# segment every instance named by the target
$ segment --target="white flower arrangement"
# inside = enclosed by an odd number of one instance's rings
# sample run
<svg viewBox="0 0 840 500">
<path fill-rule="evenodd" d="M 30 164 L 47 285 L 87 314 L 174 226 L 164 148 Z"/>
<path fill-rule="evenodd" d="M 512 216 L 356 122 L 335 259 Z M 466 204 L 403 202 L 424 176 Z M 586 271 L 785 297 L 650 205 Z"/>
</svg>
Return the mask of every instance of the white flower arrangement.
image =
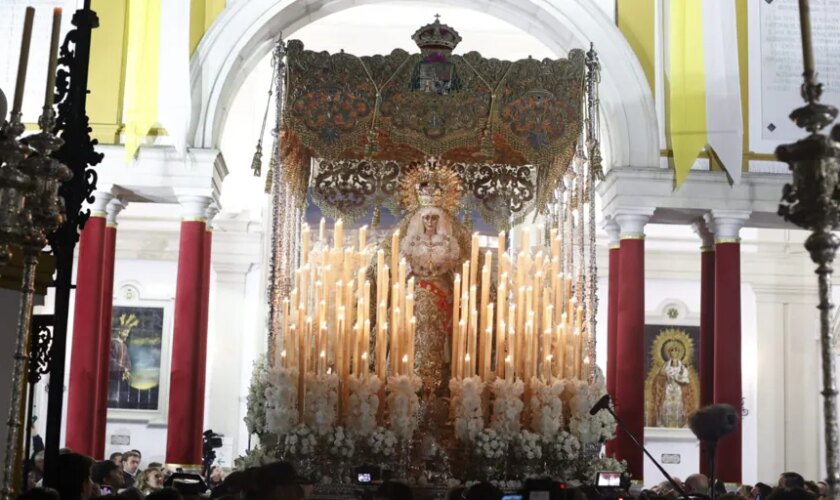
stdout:
<svg viewBox="0 0 840 500">
<path fill-rule="evenodd" d="M 377 426 L 376 418 L 380 403 L 378 395 L 381 385 L 378 375 L 373 374 L 360 377 L 353 376 L 349 377 L 349 385 L 350 393 L 348 404 L 347 428 L 355 435 L 363 437 L 368 436 Z"/>
<path fill-rule="evenodd" d="M 237 470 L 243 470 L 268 464 L 276 461 L 275 457 L 267 453 L 265 449 L 257 445 L 256 447 L 246 451 L 244 455 L 237 457 L 234 461 L 234 465 Z"/>
<path fill-rule="evenodd" d="M 490 428 L 482 430 L 476 434 L 473 442 L 474 452 L 479 458 L 490 460 L 495 460 L 504 457 L 508 443 L 501 434 Z"/>
<path fill-rule="evenodd" d="M 389 376 L 387 387 L 388 394 L 387 400 L 390 418 L 390 427 L 398 439 L 405 442 L 409 441 L 412 437 L 419 424 L 418 418 L 419 400 L 417 394 L 422 384 L 421 379 L 415 375 Z"/>
<path fill-rule="evenodd" d="M 317 440 L 315 434 L 304 424 L 299 424 L 283 437 L 283 447 L 287 455 L 302 457 L 305 456 L 310 456 L 314 454 L 317 446 Z"/>
<path fill-rule="evenodd" d="M 546 383 L 535 377 L 531 378 L 531 429 L 546 439 L 552 439 L 563 426 L 563 405 L 561 397 L 565 388 L 564 381 L 553 379 Z"/>
<path fill-rule="evenodd" d="M 327 442 L 329 454 L 335 457 L 342 458 L 352 458 L 355 451 L 355 441 L 353 435 L 345 430 L 342 426 L 336 426 L 334 430 L 327 435 Z"/>
<path fill-rule="evenodd" d="M 330 432 L 336 423 L 337 419 L 338 391 L 339 379 L 336 373 L 318 375 L 314 374 L 307 374 L 305 381 L 306 391 L 305 389 L 304 423 L 310 427 L 318 436 L 323 436 Z"/>
<path fill-rule="evenodd" d="M 511 436 L 519 432 L 520 428 L 520 418 L 524 405 L 522 401 L 522 396 L 524 392 L 524 384 L 521 380 L 513 381 L 508 381 L 498 377 L 491 386 L 491 390 L 494 397 L 490 425 L 491 428 L 504 435 Z"/>
<path fill-rule="evenodd" d="M 451 381 L 450 385 L 455 383 L 460 386 L 458 390 L 457 406 L 455 408 L 455 418 L 454 425 L 456 437 L 465 442 L 473 441 L 476 437 L 484 428 L 484 422 L 482 408 L 482 395 L 484 384 L 479 376 L 473 376 L 457 381 Z"/>
<path fill-rule="evenodd" d="M 249 391 L 247 398 L 247 412 L 244 420 L 249 433 L 260 435 L 265 431 L 265 390 L 268 378 L 268 366 L 264 356 L 254 362 L 254 364 Z"/>
<path fill-rule="evenodd" d="M 573 394 L 569 401 L 572 418 L 569 423 L 569 430 L 584 444 L 594 444 L 603 442 L 613 437 L 616 425 L 614 419 L 608 412 L 602 411 L 593 416 L 588 412 L 592 407 L 602 396 L 606 392 L 602 382 L 597 381 L 590 385 L 583 381 L 570 381 L 567 385 L 567 391 Z"/>
<path fill-rule="evenodd" d="M 611 457 L 602 456 L 602 457 L 589 461 L 582 473 L 583 482 L 589 483 L 593 483 L 598 472 L 606 471 L 624 473 L 627 469 L 627 463 Z"/>
<path fill-rule="evenodd" d="M 268 379 L 264 391 L 265 419 L 265 431 L 280 436 L 287 433 L 298 424 L 299 416 L 297 408 L 298 388 L 297 382 L 298 378 L 298 370 L 274 367 L 268 374 Z"/>
<path fill-rule="evenodd" d="M 384 427 L 380 426 L 374 429 L 367 438 L 367 443 L 371 454 L 386 458 L 394 456 L 397 443 L 397 437 L 392 431 Z"/>
<path fill-rule="evenodd" d="M 542 458 L 543 453 L 542 448 L 543 440 L 540 434 L 524 430 L 518 434 L 515 440 L 515 453 L 517 457 L 523 460 L 534 460 Z"/>
<path fill-rule="evenodd" d="M 581 442 L 572 434 L 565 431 L 561 431 L 555 435 L 552 439 L 547 440 L 549 456 L 554 460 L 563 462 L 567 462 L 575 460 L 579 457 L 581 449 Z"/>
</svg>

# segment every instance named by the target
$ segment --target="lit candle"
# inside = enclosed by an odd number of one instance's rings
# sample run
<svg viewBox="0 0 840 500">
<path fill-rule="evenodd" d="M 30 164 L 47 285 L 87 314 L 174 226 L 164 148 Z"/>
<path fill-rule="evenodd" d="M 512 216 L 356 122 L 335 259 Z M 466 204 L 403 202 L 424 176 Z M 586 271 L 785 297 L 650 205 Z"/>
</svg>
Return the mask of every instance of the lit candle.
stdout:
<svg viewBox="0 0 840 500">
<path fill-rule="evenodd" d="M 502 358 L 505 352 L 505 348 L 506 324 L 503 318 L 504 315 L 501 308 L 498 312 L 499 319 L 496 330 L 496 376 L 500 378 L 504 378 L 504 368 Z"/>
<path fill-rule="evenodd" d="M 513 365 L 513 359 L 511 355 L 506 355 L 504 362 L 504 377 L 507 382 L 512 382 L 514 374 Z"/>
<path fill-rule="evenodd" d="M 54 102 L 55 86 L 57 62 L 61 20 L 62 14 L 62 9 L 56 6 L 54 10 L 48 68 L 46 89 L 45 94 L 45 107 L 52 107 Z"/>
<path fill-rule="evenodd" d="M 452 345 L 451 362 L 451 369 L 453 375 L 457 374 L 457 366 L 458 352 L 457 347 L 459 344 L 459 339 L 460 305 L 460 298 L 461 276 L 460 274 L 456 274 L 454 279 L 453 294 L 452 330 L 451 341 Z"/>
<path fill-rule="evenodd" d="M 18 68 L 13 105 L 11 112 L 12 119 L 17 114 L 21 112 L 26 79 L 32 32 L 32 28 L 35 11 L 34 7 L 27 7 L 25 12 L 23 32 L 22 33 L 20 54 Z"/>
<path fill-rule="evenodd" d="M 284 348 L 280 353 L 281 359 L 281 365 L 283 368 L 287 368 L 287 352 Z"/>
<path fill-rule="evenodd" d="M 459 330 L 459 341 L 457 347 L 457 356 L 455 360 L 457 367 L 454 372 L 459 378 L 463 378 L 466 376 L 465 372 L 466 368 L 463 362 L 466 349 L 465 347 L 467 332 L 467 323 L 465 319 L 461 319 L 458 324 Z"/>
<path fill-rule="evenodd" d="M 362 361 L 362 370 L 359 371 L 358 375 L 359 377 L 366 376 L 367 376 L 368 372 L 368 354 L 367 352 L 363 352 L 361 357 Z M 369 328 L 369 324 L 368 322 L 368 326 Z"/>
<path fill-rule="evenodd" d="M 512 365 L 510 369 L 511 371 L 511 377 L 515 377 L 518 371 L 518 365 L 516 356 L 521 356 L 521 352 L 517 352 L 516 341 L 516 334 L 515 330 L 511 327 L 508 332 L 508 346 L 509 356 L 511 360 Z"/>
<path fill-rule="evenodd" d="M 336 222 L 334 228 L 334 244 L 336 249 L 341 249 L 344 245 L 344 226 L 343 221 L 340 217 Z"/>
<path fill-rule="evenodd" d="M 363 365 L 363 373 L 367 374 L 369 371 L 368 355 L 370 343 L 371 328 L 371 324 L 369 319 L 365 319 L 363 326 L 363 347 L 362 351 Z"/>
<path fill-rule="evenodd" d="M 326 245 L 326 219 L 322 217 L 320 221 L 319 232 L 319 241 Z"/>
<path fill-rule="evenodd" d="M 302 265 L 306 266 L 309 262 L 310 242 L 310 232 L 309 225 L 304 223 L 302 230 L 302 247 L 301 251 Z"/>
<path fill-rule="evenodd" d="M 399 269 L 400 239 L 400 232 L 398 228 L 392 235 L 391 246 L 391 268 L 392 276 L 390 277 L 391 285 L 395 284 L 397 281 L 397 274 Z M 392 308 L 394 305 L 392 303 Z"/>
<path fill-rule="evenodd" d="M 550 353 L 551 334 L 550 329 L 545 329 L 542 340 L 544 361 L 541 372 L 541 377 L 544 382 L 549 382 L 551 378 L 551 362 L 552 356 Z"/>
<path fill-rule="evenodd" d="M 465 375 L 464 373 L 464 378 L 468 378 L 473 375 L 472 374 L 471 363 L 471 357 L 469 352 L 465 354 L 464 359 L 464 364 L 466 368 Z"/>
<path fill-rule="evenodd" d="M 415 345 L 416 323 L 416 319 L 413 315 L 409 322 L 408 332 L 409 332 L 408 352 L 409 364 L 409 374 L 414 374 L 415 356 Z"/>
<path fill-rule="evenodd" d="M 477 232 L 472 235 L 471 250 L 471 259 L 470 257 L 471 267 L 469 276 L 470 278 L 469 283 L 470 287 L 476 286 L 477 282 L 479 265 L 479 259 L 478 261 L 480 246 L 479 239 L 479 235 Z"/>
<path fill-rule="evenodd" d="M 505 231 L 500 231 L 498 237 L 497 241 L 498 251 L 498 264 L 501 271 L 501 267 L 503 260 L 504 256 L 506 247 L 506 243 L 505 241 L 506 235 Z"/>
<path fill-rule="evenodd" d="M 366 247 L 366 245 L 367 225 L 360 227 L 359 234 L 359 251 L 363 254 Z"/>
</svg>

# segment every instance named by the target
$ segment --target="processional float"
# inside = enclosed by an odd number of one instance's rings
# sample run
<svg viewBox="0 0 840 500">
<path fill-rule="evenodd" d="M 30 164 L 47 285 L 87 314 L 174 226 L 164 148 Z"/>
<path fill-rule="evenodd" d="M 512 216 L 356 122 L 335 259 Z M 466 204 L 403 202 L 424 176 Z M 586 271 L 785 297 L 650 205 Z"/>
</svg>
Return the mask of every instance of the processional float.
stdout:
<svg viewBox="0 0 840 500">
<path fill-rule="evenodd" d="M 589 415 L 589 409 L 606 391 L 595 361 L 597 298 L 594 185 L 601 177 L 598 110 L 599 61 L 595 50 L 572 50 L 565 59 L 502 61 L 475 54 L 452 55 L 461 38 L 455 30 L 437 20 L 412 35 L 421 53 L 394 52 L 370 57 L 307 51 L 300 41 L 278 42 L 274 54 L 274 91 L 277 119 L 268 183 L 273 205 L 267 360 L 255 372 L 249 397 L 248 429 L 259 436 L 260 445 L 242 459 L 245 464 L 285 457 L 301 465 L 304 475 L 344 480 L 351 466 L 383 463 L 409 481 L 479 478 L 498 479 L 543 476 L 591 481 L 596 470 L 622 470 L 623 464 L 600 455 L 601 444 L 614 434 L 614 422 L 607 414 Z M 304 219 L 309 202 L 335 221 L 329 229 L 323 219 L 315 231 Z M 478 214 L 493 236 L 473 232 L 473 214 Z M 384 208 L 399 220 L 392 228 L 380 227 Z"/>
</svg>

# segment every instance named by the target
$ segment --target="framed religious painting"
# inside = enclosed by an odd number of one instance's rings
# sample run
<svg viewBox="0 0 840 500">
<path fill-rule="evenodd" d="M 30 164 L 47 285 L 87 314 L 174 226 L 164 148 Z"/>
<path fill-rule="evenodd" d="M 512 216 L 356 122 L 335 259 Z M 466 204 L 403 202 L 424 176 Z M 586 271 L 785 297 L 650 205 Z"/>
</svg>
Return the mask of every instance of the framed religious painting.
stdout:
<svg viewBox="0 0 840 500">
<path fill-rule="evenodd" d="M 168 393 L 169 366 L 171 339 L 171 301 L 142 298 L 139 287 L 131 284 L 126 284 L 120 287 L 112 310 L 110 352 L 108 383 L 108 398 L 109 418 L 158 422 L 165 422 Z"/>
<path fill-rule="evenodd" d="M 680 303 L 670 303 L 663 306 L 661 316 L 648 314 L 644 332 L 645 352 L 645 425 L 649 427 L 670 428 L 688 428 L 688 417 L 699 408 L 700 389 L 699 384 L 699 323 L 687 313 L 687 309 Z"/>
</svg>

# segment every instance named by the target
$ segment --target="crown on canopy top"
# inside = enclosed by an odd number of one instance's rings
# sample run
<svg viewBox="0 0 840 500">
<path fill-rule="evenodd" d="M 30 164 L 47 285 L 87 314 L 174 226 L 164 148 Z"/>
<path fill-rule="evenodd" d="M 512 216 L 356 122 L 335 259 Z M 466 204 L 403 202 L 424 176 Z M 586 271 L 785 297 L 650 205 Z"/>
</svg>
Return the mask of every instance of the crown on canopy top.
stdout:
<svg viewBox="0 0 840 500">
<path fill-rule="evenodd" d="M 413 34 L 412 38 L 423 53 L 430 51 L 450 52 L 455 48 L 462 39 L 455 29 L 447 25 L 440 22 L 439 15 L 435 15 L 435 21 L 420 28 Z"/>
</svg>

